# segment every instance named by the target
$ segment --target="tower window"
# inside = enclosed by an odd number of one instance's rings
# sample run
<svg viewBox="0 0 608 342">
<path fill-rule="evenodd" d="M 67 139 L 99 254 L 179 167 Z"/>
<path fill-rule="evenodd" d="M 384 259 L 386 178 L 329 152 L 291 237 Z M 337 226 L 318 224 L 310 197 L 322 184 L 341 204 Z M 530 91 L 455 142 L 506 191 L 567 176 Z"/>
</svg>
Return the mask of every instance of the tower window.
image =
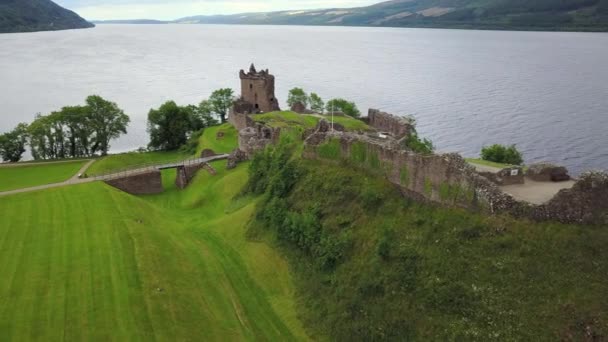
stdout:
<svg viewBox="0 0 608 342">
<path fill-rule="evenodd" d="M 254 88 L 253 87 L 253 84 L 250 84 L 250 89 Z"/>
</svg>

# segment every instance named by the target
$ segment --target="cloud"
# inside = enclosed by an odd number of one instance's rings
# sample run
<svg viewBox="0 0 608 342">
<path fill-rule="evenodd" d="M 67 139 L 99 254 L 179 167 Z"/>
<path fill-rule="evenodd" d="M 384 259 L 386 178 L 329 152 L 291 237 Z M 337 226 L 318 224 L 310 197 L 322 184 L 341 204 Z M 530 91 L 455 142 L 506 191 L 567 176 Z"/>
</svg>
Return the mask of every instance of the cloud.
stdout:
<svg viewBox="0 0 608 342">
<path fill-rule="evenodd" d="M 91 20 L 130 19 L 137 19 L 142 18 L 151 19 L 170 20 L 193 15 L 230 14 L 246 12 L 260 12 L 286 10 L 343 7 L 353 7 L 369 5 L 379 1 L 369 0 L 260 0 L 180 0 L 176 1 L 156 0 L 56 0 L 57 3 L 76 12 L 85 18 Z"/>
</svg>

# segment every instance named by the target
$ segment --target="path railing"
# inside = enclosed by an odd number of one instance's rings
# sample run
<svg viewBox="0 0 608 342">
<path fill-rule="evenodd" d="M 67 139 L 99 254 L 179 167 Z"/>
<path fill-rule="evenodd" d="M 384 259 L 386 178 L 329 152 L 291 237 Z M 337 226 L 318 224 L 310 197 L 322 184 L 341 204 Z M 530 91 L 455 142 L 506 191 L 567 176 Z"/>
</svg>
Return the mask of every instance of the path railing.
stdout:
<svg viewBox="0 0 608 342">
<path fill-rule="evenodd" d="M 203 158 L 193 158 L 175 162 L 163 163 L 153 162 L 129 166 L 121 169 L 108 171 L 90 176 L 86 179 L 103 180 L 108 180 L 120 178 L 153 171 L 175 168 L 182 166 L 189 166 L 228 158 L 228 153 L 219 155 Z"/>
</svg>

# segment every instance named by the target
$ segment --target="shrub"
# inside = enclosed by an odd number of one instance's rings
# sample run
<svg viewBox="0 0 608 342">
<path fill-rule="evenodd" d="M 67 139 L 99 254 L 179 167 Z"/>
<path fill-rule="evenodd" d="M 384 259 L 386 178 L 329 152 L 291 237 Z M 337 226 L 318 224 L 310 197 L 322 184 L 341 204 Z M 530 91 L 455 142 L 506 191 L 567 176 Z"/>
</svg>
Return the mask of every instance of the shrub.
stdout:
<svg viewBox="0 0 608 342">
<path fill-rule="evenodd" d="M 344 99 L 338 98 L 337 99 L 333 99 L 327 102 L 326 109 L 328 113 L 335 112 L 341 112 L 351 117 L 358 118 L 361 114 L 355 103 Z"/>
<path fill-rule="evenodd" d="M 418 136 L 417 132 L 413 131 L 407 138 L 405 142 L 406 147 L 417 153 L 424 154 L 431 154 L 434 152 L 435 148 L 431 140 L 427 139 L 426 138 L 422 139 Z"/>
<path fill-rule="evenodd" d="M 481 156 L 483 160 L 506 164 L 519 165 L 523 164 L 523 158 L 521 152 L 518 151 L 515 145 L 506 146 L 498 144 L 494 144 L 494 145 L 483 147 L 481 151 Z"/>
</svg>

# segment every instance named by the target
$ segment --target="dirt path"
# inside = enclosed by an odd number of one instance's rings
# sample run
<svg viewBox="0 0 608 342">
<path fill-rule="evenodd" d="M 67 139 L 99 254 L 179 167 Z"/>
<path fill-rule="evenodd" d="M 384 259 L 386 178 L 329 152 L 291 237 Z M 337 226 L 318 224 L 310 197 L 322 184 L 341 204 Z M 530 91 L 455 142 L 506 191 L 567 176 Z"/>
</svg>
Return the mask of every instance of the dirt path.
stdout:
<svg viewBox="0 0 608 342">
<path fill-rule="evenodd" d="M 68 163 L 81 162 L 86 161 L 91 159 L 75 159 L 73 160 L 52 161 L 40 162 L 27 162 L 5 163 L 0 163 L 0 168 L 5 167 L 5 168 L 16 167 L 38 166 L 41 165 L 48 165 L 64 163 Z"/>
<path fill-rule="evenodd" d="M 97 160 L 93 159 L 95 160 L 89 160 L 75 175 L 71 177 L 68 181 L 73 181 L 78 180 L 80 175 L 85 173 L 88 168 Z"/>
</svg>

